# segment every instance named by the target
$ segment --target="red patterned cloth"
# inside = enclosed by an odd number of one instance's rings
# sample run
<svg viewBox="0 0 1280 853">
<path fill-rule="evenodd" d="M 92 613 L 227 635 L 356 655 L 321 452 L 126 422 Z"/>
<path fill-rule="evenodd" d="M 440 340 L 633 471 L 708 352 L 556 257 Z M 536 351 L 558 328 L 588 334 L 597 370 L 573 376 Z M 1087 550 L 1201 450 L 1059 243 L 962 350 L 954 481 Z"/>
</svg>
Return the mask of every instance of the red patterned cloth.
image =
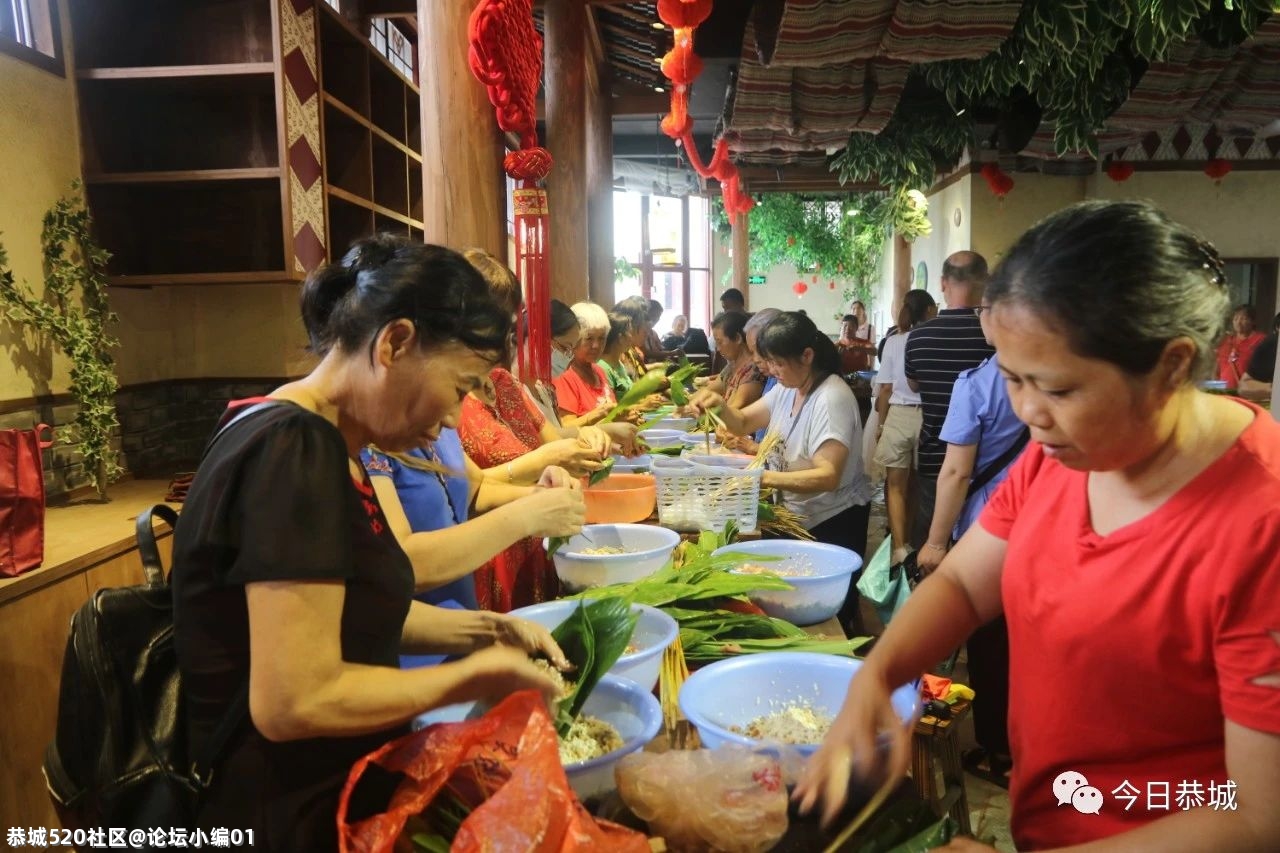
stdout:
<svg viewBox="0 0 1280 853">
<path fill-rule="evenodd" d="M 495 367 L 489 377 L 494 389 L 493 405 L 489 405 L 469 394 L 463 401 L 458 428 L 465 453 L 482 469 L 500 466 L 536 449 L 541 445 L 541 429 L 546 420 L 529 405 L 518 380 L 507 370 Z M 559 591 L 558 578 L 538 539 L 522 539 L 479 568 L 474 574 L 477 600 L 481 608 L 502 612 L 556 598 Z"/>
</svg>

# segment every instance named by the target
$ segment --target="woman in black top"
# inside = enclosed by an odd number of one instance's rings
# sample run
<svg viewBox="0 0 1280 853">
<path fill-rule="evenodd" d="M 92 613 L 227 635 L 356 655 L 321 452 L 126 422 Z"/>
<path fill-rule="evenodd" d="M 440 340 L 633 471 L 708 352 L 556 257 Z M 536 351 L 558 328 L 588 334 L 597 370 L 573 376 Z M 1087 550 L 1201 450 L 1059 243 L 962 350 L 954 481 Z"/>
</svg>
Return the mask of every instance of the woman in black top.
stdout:
<svg viewBox="0 0 1280 853">
<path fill-rule="evenodd" d="M 303 286 L 302 311 L 313 348 L 323 359 L 307 377 L 276 389 L 269 405 L 257 409 L 234 403 L 227 418 L 236 418 L 208 451 L 187 499 L 174 539 L 175 630 L 191 746 L 198 753 L 248 684 L 249 719 L 216 763 L 199 816 L 200 826 L 254 829 L 255 850 L 336 850 L 336 799 L 354 760 L 408 730 L 409 720 L 426 709 L 460 701 L 495 699 L 525 687 L 553 693 L 552 681 L 529 661 L 529 652 L 542 651 L 560 666 L 568 665 L 547 632 L 526 622 L 491 613 L 443 610 L 413 601 L 414 570 L 394 538 L 359 462 L 359 449 L 371 443 L 387 451 L 409 450 L 456 423 L 460 402 L 488 373 L 508 344 L 511 318 L 491 301 L 482 278 L 461 256 L 449 250 L 384 236 L 357 243 L 342 262 L 314 272 Z M 398 670 L 400 652 L 467 655 L 458 661 L 416 670 Z M 557 484 L 572 482 L 559 471 Z"/>
</svg>

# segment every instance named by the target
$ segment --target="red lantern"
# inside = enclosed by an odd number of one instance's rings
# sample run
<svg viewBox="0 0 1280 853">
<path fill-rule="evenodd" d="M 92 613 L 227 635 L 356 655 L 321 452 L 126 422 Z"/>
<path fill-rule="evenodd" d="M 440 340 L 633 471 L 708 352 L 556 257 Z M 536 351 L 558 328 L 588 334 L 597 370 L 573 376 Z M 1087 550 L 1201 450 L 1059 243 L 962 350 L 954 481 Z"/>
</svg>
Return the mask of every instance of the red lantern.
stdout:
<svg viewBox="0 0 1280 853">
<path fill-rule="evenodd" d="M 830 290 L 834 291 L 836 288 L 836 284 L 834 280 L 830 280 L 829 283 L 829 290 Z"/>
<path fill-rule="evenodd" d="M 1134 174 L 1135 168 L 1133 164 L 1128 162 L 1112 160 L 1106 168 L 1106 173 L 1110 179 L 1118 183 L 1126 181 Z"/>
<path fill-rule="evenodd" d="M 818 282 L 818 278 L 819 278 L 815 273 L 811 278 L 811 282 L 815 284 L 819 283 Z"/>
<path fill-rule="evenodd" d="M 697 28 L 710 14 L 713 4 L 712 0 L 658 0 L 658 15 L 662 22 L 675 29 L 688 28 Z"/>
<path fill-rule="evenodd" d="M 1227 160 L 1220 158 L 1215 158 L 1208 161 L 1203 170 L 1205 174 L 1219 184 L 1224 177 L 1232 171 L 1232 164 Z"/>
<path fill-rule="evenodd" d="M 808 285 L 802 281 L 798 281 L 793 284 L 792 289 L 798 297 L 802 297 L 808 291 Z"/>
<path fill-rule="evenodd" d="M 986 181 L 991 192 L 998 198 L 1003 198 L 1015 186 L 1012 178 L 1001 170 L 998 164 L 991 162 L 983 165 L 980 172 Z"/>
</svg>

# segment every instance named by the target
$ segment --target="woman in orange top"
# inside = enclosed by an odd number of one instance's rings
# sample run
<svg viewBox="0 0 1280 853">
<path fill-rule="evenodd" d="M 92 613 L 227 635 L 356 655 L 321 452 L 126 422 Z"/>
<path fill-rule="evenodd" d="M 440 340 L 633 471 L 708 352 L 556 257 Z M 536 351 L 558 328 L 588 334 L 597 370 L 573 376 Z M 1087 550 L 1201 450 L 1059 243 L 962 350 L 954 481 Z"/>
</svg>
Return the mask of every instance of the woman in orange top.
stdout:
<svg viewBox="0 0 1280 853">
<path fill-rule="evenodd" d="M 1236 389 L 1246 371 L 1253 351 L 1265 337 L 1257 331 L 1253 307 L 1249 305 L 1240 305 L 1232 312 L 1232 330 L 1218 346 L 1216 354 L 1218 369 L 1218 379 L 1226 381 L 1228 389 Z"/>
</svg>

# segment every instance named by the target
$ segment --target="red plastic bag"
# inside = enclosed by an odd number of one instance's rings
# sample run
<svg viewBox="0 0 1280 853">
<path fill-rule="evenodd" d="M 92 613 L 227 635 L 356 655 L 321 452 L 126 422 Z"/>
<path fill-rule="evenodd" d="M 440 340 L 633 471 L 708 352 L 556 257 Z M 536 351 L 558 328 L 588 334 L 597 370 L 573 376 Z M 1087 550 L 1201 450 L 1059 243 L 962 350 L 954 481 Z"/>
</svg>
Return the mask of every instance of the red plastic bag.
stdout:
<svg viewBox="0 0 1280 853">
<path fill-rule="evenodd" d="M 42 465 L 42 451 L 53 445 L 51 441 L 44 441 L 39 437 L 51 427 L 41 423 L 34 430 L 0 429 L 0 576 L 12 577 L 39 567 L 43 559 L 44 544 L 45 492 Z"/>
<path fill-rule="evenodd" d="M 455 836 L 451 850 L 455 853 L 503 850 L 531 851 L 649 853 L 645 836 L 591 816 L 578 801 L 567 780 L 559 756 L 557 736 L 544 701 L 535 691 L 522 691 L 508 697 L 478 720 L 437 724 L 396 740 L 355 763 L 339 800 L 337 816 L 341 853 L 387 853 L 392 850 L 409 817 L 421 814 L 444 787 L 471 810 Z M 348 803 L 355 785 L 370 763 L 405 775 L 386 812 L 350 826 L 346 820 Z"/>
</svg>

